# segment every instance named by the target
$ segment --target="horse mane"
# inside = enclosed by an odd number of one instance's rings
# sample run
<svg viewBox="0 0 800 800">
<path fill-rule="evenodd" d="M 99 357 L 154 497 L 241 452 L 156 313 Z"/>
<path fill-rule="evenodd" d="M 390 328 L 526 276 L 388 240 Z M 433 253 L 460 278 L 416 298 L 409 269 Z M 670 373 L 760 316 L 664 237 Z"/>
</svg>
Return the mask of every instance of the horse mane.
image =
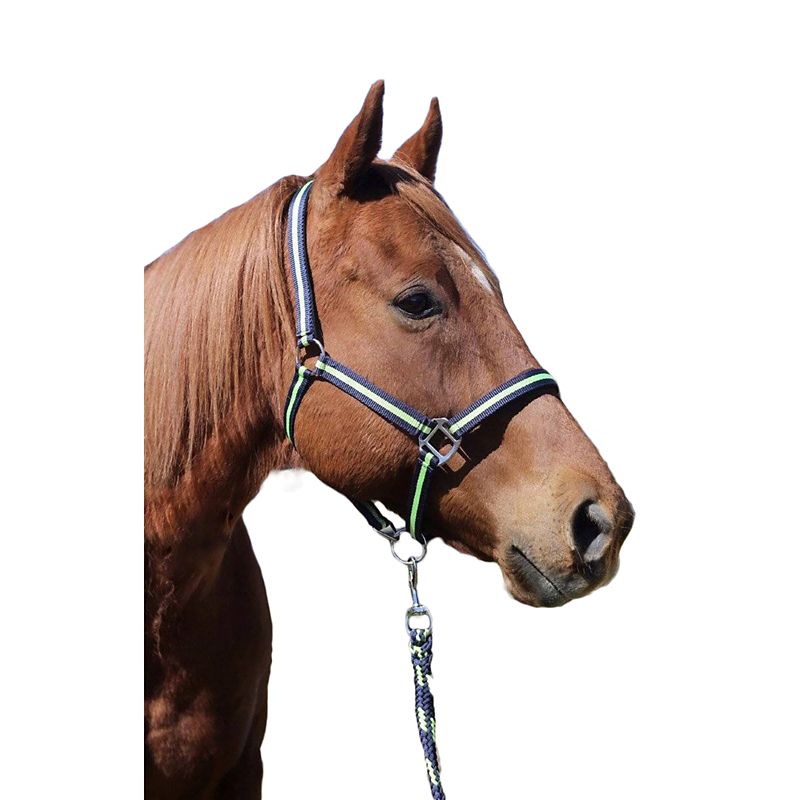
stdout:
<svg viewBox="0 0 800 800">
<path fill-rule="evenodd" d="M 174 485 L 224 419 L 247 398 L 267 397 L 270 387 L 264 386 L 264 368 L 275 370 L 275 387 L 280 383 L 281 348 L 291 347 L 292 302 L 284 269 L 284 236 L 288 202 L 305 179 L 294 176 L 285 178 L 191 234 L 148 266 L 145 271 L 144 418 L 145 448 L 145 486 L 162 487 Z"/>
<path fill-rule="evenodd" d="M 145 486 L 167 488 L 174 486 L 224 420 L 238 412 L 245 415 L 287 379 L 281 373 L 282 353 L 293 347 L 293 303 L 284 253 L 287 211 L 291 196 L 307 179 L 291 175 L 189 235 L 145 269 Z M 482 254 L 428 181 L 408 166 L 379 161 L 372 164 L 363 186 L 368 196 L 397 195 L 419 216 L 473 257 L 493 286 L 497 283 Z M 265 385 L 265 370 L 273 373 L 270 385 Z M 254 426 L 264 421 L 248 420 Z"/>
</svg>

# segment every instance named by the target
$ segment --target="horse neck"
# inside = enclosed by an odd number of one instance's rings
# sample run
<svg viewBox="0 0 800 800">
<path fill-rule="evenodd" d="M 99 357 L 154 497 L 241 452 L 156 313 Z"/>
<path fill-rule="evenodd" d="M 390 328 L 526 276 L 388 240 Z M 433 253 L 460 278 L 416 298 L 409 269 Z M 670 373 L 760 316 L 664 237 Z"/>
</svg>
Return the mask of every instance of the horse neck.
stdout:
<svg viewBox="0 0 800 800">
<path fill-rule="evenodd" d="M 285 393 L 292 369 L 293 313 L 289 280 L 283 261 L 282 231 L 268 231 L 264 246 L 258 248 L 259 265 L 247 276 L 236 275 L 231 278 L 244 293 L 236 302 L 264 305 L 257 326 L 242 324 L 243 331 L 231 349 L 241 357 L 244 352 L 257 359 L 257 380 L 239 380 L 240 386 L 230 394 L 235 398 L 213 425 L 207 438 L 191 453 L 188 464 L 172 479 L 145 487 L 145 536 L 152 546 L 203 548 L 226 542 L 234 526 L 270 471 L 299 465 L 297 455 L 285 437 L 281 418 Z M 267 217 L 260 224 L 279 227 L 284 198 L 291 196 L 291 189 L 279 184 L 191 236 L 148 268 L 153 271 L 151 287 L 146 287 L 146 304 L 175 304 L 158 286 L 180 286 L 175 274 L 197 268 L 185 259 L 201 259 L 209 248 L 191 238 L 230 236 L 238 217 Z M 269 286 L 247 292 L 240 287 L 267 273 Z M 242 346 L 240 339 L 249 334 L 260 339 L 253 348 Z M 155 318 L 168 325 L 172 319 L 154 314 Z M 189 324 L 208 317 L 198 313 Z M 249 253 L 254 249 L 252 240 L 244 249 Z M 270 199 L 276 188 L 282 197 Z M 192 296 L 196 302 L 212 299 Z M 260 244 L 263 237 L 250 236 Z M 244 267 L 234 262 L 233 269 Z"/>
<path fill-rule="evenodd" d="M 207 441 L 201 451 L 193 460 L 191 467 L 183 473 L 175 485 L 167 488 L 150 488 L 145 490 L 145 529 L 147 538 L 172 546 L 191 538 L 191 546 L 225 540 L 269 473 L 274 470 L 299 466 L 296 453 L 285 438 L 274 403 L 265 399 L 238 405 Z M 266 393 L 270 400 L 277 400 L 278 392 L 276 388 Z"/>
</svg>

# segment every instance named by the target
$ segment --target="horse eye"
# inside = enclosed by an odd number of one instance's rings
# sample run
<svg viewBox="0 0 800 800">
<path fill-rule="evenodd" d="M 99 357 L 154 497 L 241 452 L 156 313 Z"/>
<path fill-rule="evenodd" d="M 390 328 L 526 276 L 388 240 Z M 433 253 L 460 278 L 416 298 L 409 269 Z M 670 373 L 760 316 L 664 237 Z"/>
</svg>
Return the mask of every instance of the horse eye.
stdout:
<svg viewBox="0 0 800 800">
<path fill-rule="evenodd" d="M 419 289 L 413 289 L 407 293 L 396 298 L 392 303 L 406 315 L 414 319 L 422 319 L 432 316 L 441 312 L 441 306 L 427 291 Z"/>
</svg>

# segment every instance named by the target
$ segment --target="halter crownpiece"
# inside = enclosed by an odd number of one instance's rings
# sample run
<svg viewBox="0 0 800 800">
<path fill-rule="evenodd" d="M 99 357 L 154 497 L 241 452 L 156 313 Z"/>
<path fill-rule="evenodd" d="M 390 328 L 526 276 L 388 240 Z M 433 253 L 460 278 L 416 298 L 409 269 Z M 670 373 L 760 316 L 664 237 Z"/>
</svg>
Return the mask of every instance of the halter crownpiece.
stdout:
<svg viewBox="0 0 800 800">
<path fill-rule="evenodd" d="M 348 498 L 373 528 L 390 541 L 393 555 L 408 567 L 412 604 L 406 615 L 414 672 L 418 731 L 423 748 L 430 787 L 434 800 L 445 800 L 441 782 L 435 738 L 435 715 L 429 683 L 432 654 L 432 618 L 429 610 L 419 602 L 417 591 L 417 565 L 424 555 L 426 542 L 422 526 L 430 481 L 437 468 L 443 465 L 458 451 L 463 437 L 493 414 L 524 395 L 558 390 L 556 382 L 547 371 L 537 368 L 528 369 L 482 396 L 465 409 L 451 417 L 428 417 L 335 360 L 325 350 L 318 330 L 306 239 L 306 221 L 309 195 L 313 181 L 308 181 L 294 195 L 289 205 L 288 244 L 295 297 L 297 350 L 295 372 L 284 410 L 284 425 L 287 437 L 295 447 L 295 420 L 302 400 L 314 380 L 325 380 L 360 402 L 405 433 L 418 439 L 419 452 L 410 490 L 405 527 L 399 529 L 385 517 L 374 502 Z M 406 530 L 422 547 L 422 555 L 402 559 L 395 551 L 395 545 Z M 316 363 L 311 369 L 304 365 L 302 355 L 313 346 L 318 352 Z M 410 621 L 415 618 L 428 618 L 426 627 L 413 627 Z M 443 449 L 436 443 L 444 439 Z"/>
</svg>

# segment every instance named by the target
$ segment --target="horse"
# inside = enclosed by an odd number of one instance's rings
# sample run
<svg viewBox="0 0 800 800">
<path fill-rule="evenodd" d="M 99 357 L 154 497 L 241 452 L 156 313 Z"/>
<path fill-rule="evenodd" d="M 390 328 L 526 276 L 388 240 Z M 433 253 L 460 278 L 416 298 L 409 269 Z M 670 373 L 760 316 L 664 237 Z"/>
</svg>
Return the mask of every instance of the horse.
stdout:
<svg viewBox="0 0 800 800">
<path fill-rule="evenodd" d="M 401 511 L 417 456 L 416 444 L 352 397 L 319 380 L 309 388 L 289 442 L 283 416 L 285 394 L 295 372 L 293 297 L 286 237 L 288 205 L 309 177 L 289 176 L 192 234 L 145 268 L 145 794 L 152 798 L 260 798 L 262 777 L 260 749 L 267 718 L 272 628 L 266 589 L 241 515 L 270 471 L 303 467 L 349 498 L 380 501 L 389 509 Z M 313 177 L 307 220 L 307 247 L 324 345 L 346 364 L 414 407 L 447 416 L 521 370 L 539 366 L 505 308 L 498 281 L 481 252 L 433 186 L 443 129 L 436 97 L 422 125 L 388 160 L 380 160 L 384 85 L 379 81 L 370 88 L 361 109 Z M 511 596 L 531 606 L 559 606 L 609 582 L 618 569 L 620 548 L 633 523 L 633 510 L 607 465 L 555 392 L 520 399 L 482 423 L 435 478 L 425 511 L 425 533 L 477 558 L 498 563 Z"/>
</svg>

